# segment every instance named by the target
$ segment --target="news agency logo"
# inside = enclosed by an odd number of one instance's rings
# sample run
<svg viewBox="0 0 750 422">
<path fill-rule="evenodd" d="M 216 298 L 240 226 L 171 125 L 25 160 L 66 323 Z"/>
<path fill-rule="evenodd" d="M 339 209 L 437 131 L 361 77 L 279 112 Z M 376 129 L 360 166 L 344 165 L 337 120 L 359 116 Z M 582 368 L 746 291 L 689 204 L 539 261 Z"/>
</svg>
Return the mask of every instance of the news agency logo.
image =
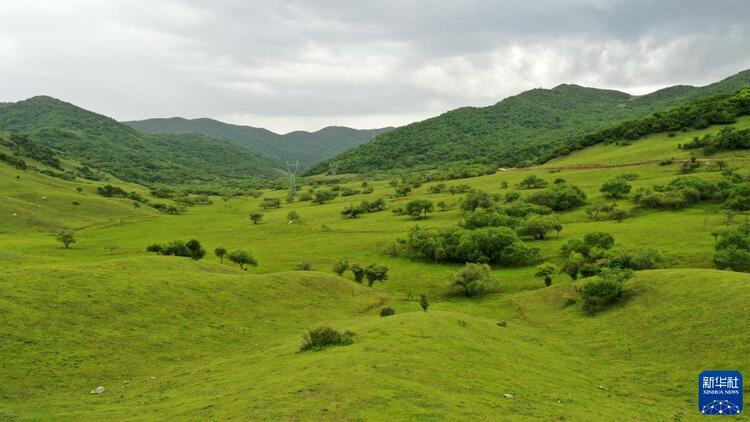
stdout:
<svg viewBox="0 0 750 422">
<path fill-rule="evenodd" d="M 698 380 L 699 400 L 699 408 L 700 412 L 706 415 L 738 415 L 742 412 L 743 406 L 743 379 L 740 371 L 703 371 L 699 376 Z"/>
</svg>

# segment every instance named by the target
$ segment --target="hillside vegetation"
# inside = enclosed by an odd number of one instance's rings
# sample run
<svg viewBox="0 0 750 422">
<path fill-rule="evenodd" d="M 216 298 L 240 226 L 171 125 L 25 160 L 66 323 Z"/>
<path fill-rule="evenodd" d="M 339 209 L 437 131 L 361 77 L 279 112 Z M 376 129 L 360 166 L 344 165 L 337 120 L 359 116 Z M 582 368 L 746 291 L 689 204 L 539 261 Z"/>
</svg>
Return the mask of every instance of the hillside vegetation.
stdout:
<svg viewBox="0 0 750 422">
<path fill-rule="evenodd" d="M 13 132 L 54 150 L 62 157 L 73 159 L 88 167 L 106 171 L 123 180 L 150 184 L 157 183 L 189 184 L 230 178 L 267 177 L 280 175 L 270 160 L 226 142 L 199 135 L 146 135 L 111 119 L 49 97 L 35 97 L 0 108 L 0 130 Z"/>
<path fill-rule="evenodd" d="M 288 201 L 286 190 L 269 190 L 188 203 L 182 213 L 170 214 L 148 206 L 135 207 L 128 197 L 101 195 L 117 188 L 157 201 L 163 192 L 119 180 L 67 180 L 40 172 L 54 168 L 26 156 L 26 169 L 0 159 L 0 261 L 0 361 L 0 420 L 469 420 L 693 420 L 699 417 L 694 381 L 702 370 L 712 368 L 750 369 L 750 334 L 743 325 L 750 317 L 750 275 L 723 269 L 741 269 L 749 206 L 750 149 L 705 150 L 709 144 L 683 148 L 695 140 L 725 139 L 750 127 L 750 116 L 740 116 L 733 123 L 650 134 L 634 139 L 598 143 L 532 168 L 515 169 L 459 180 L 429 181 L 416 171 L 394 180 L 352 180 L 327 176 L 303 181 L 298 196 Z M 615 274 L 633 274 L 608 284 L 622 289 L 599 309 L 587 309 L 583 291 Z M 302 352 L 308 330 L 323 327 L 345 334 L 351 342 Z M 182 244 L 190 239 L 198 239 L 206 255 L 192 259 L 146 250 L 152 245 Z M 333 272 L 345 260 L 349 267 L 388 271 L 386 278 L 356 281 L 356 271 Z M 258 265 L 247 268 L 213 252 L 221 246 L 228 253 L 245 250 Z M 472 273 L 491 276 L 468 293 L 457 290 L 457 273 L 471 278 Z M 67 231 L 77 240 L 67 249 L 57 238 Z M 464 267 L 463 257 L 493 266 Z M 15 158 L 13 145 L 2 143 L 0 152 Z M 61 169 L 78 168 L 80 163 L 62 159 Z M 106 387 L 102 394 L 89 393 L 98 386 Z"/>
<path fill-rule="evenodd" d="M 609 126 L 617 122 L 641 117 L 660 111 L 684 102 L 715 95 L 730 93 L 750 84 L 750 71 L 745 71 L 717 83 L 703 87 L 676 86 L 642 96 L 634 96 L 621 92 L 582 87 L 574 85 L 561 85 L 552 89 L 536 89 L 507 98 L 492 106 L 460 108 L 430 119 L 405 126 L 379 136 L 372 141 L 321 163 L 308 170 L 308 174 L 323 173 L 333 161 L 345 172 L 362 172 L 420 167 L 433 168 L 459 163 L 480 163 L 498 167 L 511 167 L 532 163 L 548 155 L 549 151 L 591 131 Z"/>
<path fill-rule="evenodd" d="M 260 128 L 229 124 L 211 119 L 156 118 L 147 120 L 124 122 L 128 125 L 142 132 L 151 133 L 183 134 L 196 133 L 227 141 L 274 160 L 278 168 L 283 168 L 286 161 L 293 162 L 299 159 L 301 167 L 306 168 L 316 163 L 368 141 L 378 135 L 393 130 L 388 128 L 361 130 L 344 127 L 330 126 L 314 132 L 297 131 L 282 135 Z"/>
</svg>

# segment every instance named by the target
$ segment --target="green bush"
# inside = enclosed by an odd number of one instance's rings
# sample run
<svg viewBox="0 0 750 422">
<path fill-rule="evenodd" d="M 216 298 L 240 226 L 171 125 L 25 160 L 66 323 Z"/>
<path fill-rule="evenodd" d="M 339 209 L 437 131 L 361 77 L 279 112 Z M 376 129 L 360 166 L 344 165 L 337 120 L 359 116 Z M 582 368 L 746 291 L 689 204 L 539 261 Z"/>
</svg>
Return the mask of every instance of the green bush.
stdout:
<svg viewBox="0 0 750 422">
<path fill-rule="evenodd" d="M 479 264 L 467 263 L 463 268 L 453 275 L 453 285 L 454 289 L 467 297 L 477 296 L 491 291 L 497 287 L 497 283 L 492 277 L 490 267 L 485 264 Z"/>
<path fill-rule="evenodd" d="M 532 194 L 526 198 L 527 201 L 534 204 L 547 207 L 555 211 L 566 211 L 582 205 L 586 202 L 587 197 L 583 190 L 576 186 L 564 182 L 555 184 L 549 188 Z"/>
<path fill-rule="evenodd" d="M 718 268 L 744 272 L 750 272 L 750 224 L 747 223 L 739 227 L 724 232 L 719 235 L 719 239 L 715 246 L 714 262 Z"/>
<path fill-rule="evenodd" d="M 395 310 L 391 307 L 384 307 L 386 308 L 382 308 L 380 312 L 380 316 L 383 317 L 395 315 Z"/>
<path fill-rule="evenodd" d="M 348 345 L 353 343 L 354 332 L 348 331 L 340 332 L 329 327 L 322 327 L 319 328 L 308 330 L 308 332 L 303 338 L 303 342 L 299 351 L 320 350 L 333 346 Z"/>
</svg>

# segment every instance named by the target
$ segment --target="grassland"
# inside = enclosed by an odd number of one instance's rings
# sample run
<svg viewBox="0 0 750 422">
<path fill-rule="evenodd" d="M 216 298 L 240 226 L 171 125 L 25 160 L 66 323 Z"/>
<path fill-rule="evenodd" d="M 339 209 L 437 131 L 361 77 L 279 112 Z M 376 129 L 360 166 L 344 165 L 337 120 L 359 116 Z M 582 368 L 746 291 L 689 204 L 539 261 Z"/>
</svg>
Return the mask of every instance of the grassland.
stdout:
<svg viewBox="0 0 750 422">
<path fill-rule="evenodd" d="M 284 203 L 280 209 L 264 211 L 264 221 L 254 226 L 247 216 L 259 210 L 261 198 L 241 197 L 190 208 L 185 215 L 161 215 L 148 207 L 134 209 L 130 200 L 98 197 L 94 182 L 67 182 L 0 164 L 0 263 L 0 420 L 467 420 L 690 420 L 698 417 L 695 381 L 701 369 L 750 369 L 750 337 L 743 324 L 750 318 L 750 275 L 712 270 L 713 230 L 724 226 L 717 204 L 705 204 L 678 211 L 641 211 L 623 222 L 591 221 L 582 208 L 559 215 L 565 227 L 558 237 L 532 242 L 547 260 L 557 262 L 561 243 L 592 231 L 612 232 L 618 244 L 631 249 L 649 245 L 668 256 L 671 269 L 639 272 L 626 286 L 627 300 L 600 315 L 586 316 L 577 305 L 564 307 L 564 298 L 573 294 L 573 283 L 567 276 L 555 275 L 553 286 L 545 289 L 531 267 L 493 270 L 501 290 L 474 300 L 449 295 L 449 277 L 458 265 L 421 262 L 385 254 L 386 248 L 418 222 L 386 211 L 351 220 L 339 217 L 345 205 L 385 197 L 391 209 L 419 197 L 449 203 L 448 211 L 435 213 L 417 223 L 427 227 L 450 227 L 459 221 L 458 196 L 428 193 L 427 183 L 404 198 L 394 198 L 386 181 L 373 181 L 373 194 L 338 198 L 324 206 L 304 202 Z M 627 145 L 603 145 L 580 151 L 533 170 L 512 170 L 446 184 L 465 184 L 493 193 L 505 193 L 532 172 L 550 181 L 560 177 L 586 190 L 590 203 L 600 200 L 599 186 L 609 178 L 626 173 L 638 173 L 634 188 L 666 183 L 678 174 L 678 165 L 647 164 L 629 167 L 551 170 L 575 164 L 620 164 L 687 155 L 675 146 L 711 129 L 654 136 Z M 201 261 L 147 254 L 146 244 L 199 238 L 210 251 L 216 246 L 253 251 L 260 265 L 247 272 L 210 255 Z M 339 258 L 361 263 L 382 263 L 390 267 L 390 279 L 371 289 L 334 275 L 330 269 Z M 297 352 L 305 329 L 324 325 L 355 331 L 355 343 L 318 352 Z M 53 237 L 59 229 L 74 230 L 79 243 L 66 250 Z M 744 152 L 720 155 L 747 175 Z M 413 298 L 427 293 L 432 304 L 427 313 L 421 311 Z M 289 224 L 285 215 L 293 209 L 302 216 L 301 224 Z M 301 260 L 312 262 L 313 272 L 292 271 Z M 696 176 L 717 181 L 720 173 L 699 169 Z M 377 316 L 383 305 L 397 309 L 394 317 Z M 88 394 L 98 384 L 108 388 L 103 395 Z M 264 196 L 284 198 L 284 191 L 266 191 Z M 146 188 L 116 183 L 147 195 Z M 621 200 L 620 205 L 633 209 L 631 201 Z"/>
</svg>

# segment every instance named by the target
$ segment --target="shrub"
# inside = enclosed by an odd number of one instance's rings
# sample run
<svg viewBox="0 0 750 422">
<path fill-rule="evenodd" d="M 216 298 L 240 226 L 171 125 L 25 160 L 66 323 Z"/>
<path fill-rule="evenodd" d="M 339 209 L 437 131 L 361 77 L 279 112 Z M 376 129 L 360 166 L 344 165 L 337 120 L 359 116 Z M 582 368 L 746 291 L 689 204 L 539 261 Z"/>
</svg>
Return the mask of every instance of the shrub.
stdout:
<svg viewBox="0 0 750 422">
<path fill-rule="evenodd" d="M 467 263 L 463 268 L 453 275 L 453 285 L 455 289 L 461 292 L 464 296 L 469 297 L 480 295 L 485 293 L 496 287 L 496 282 L 492 279 L 490 267 L 485 264 L 481 264 Z"/>
<path fill-rule="evenodd" d="M 433 202 L 429 200 L 413 200 L 406 204 L 405 209 L 406 213 L 412 217 L 417 219 L 421 219 L 426 218 L 428 213 L 432 212 L 434 207 Z"/>
<path fill-rule="evenodd" d="M 337 275 L 342 276 L 349 268 L 349 264 L 347 260 L 345 259 L 339 259 L 334 265 L 333 270 Z"/>
<path fill-rule="evenodd" d="M 719 235 L 719 239 L 715 246 L 714 262 L 718 268 L 744 272 L 750 272 L 750 224 L 747 223 L 734 229 L 725 231 Z"/>
<path fill-rule="evenodd" d="M 372 287 L 375 282 L 379 281 L 383 282 L 388 279 L 388 266 L 372 264 L 364 269 L 364 274 L 368 282 L 368 286 Z"/>
<path fill-rule="evenodd" d="M 300 348 L 300 351 L 317 350 L 321 350 L 333 346 L 348 345 L 353 343 L 354 332 L 348 331 L 340 332 L 329 327 L 322 327 L 319 328 L 308 330 L 308 332 L 303 338 L 303 343 Z"/>
<path fill-rule="evenodd" d="M 289 224 L 300 223 L 301 221 L 301 217 L 297 212 L 296 210 L 291 210 L 287 215 L 287 219 L 289 223 Z"/>
<path fill-rule="evenodd" d="M 218 246 L 220 247 L 215 248 L 214 252 L 215 256 L 219 257 L 220 258 L 220 262 L 223 263 L 224 256 L 225 257 L 228 253 L 228 252 L 224 247 Z"/>
<path fill-rule="evenodd" d="M 385 317 L 395 315 L 395 310 L 391 307 L 386 307 L 381 309 L 380 314 L 381 317 Z"/>
<path fill-rule="evenodd" d="M 62 243 L 63 243 L 65 249 L 67 249 L 73 244 L 77 243 L 77 242 L 74 236 L 74 233 L 70 231 L 63 231 L 57 234 L 56 240 Z"/>
<path fill-rule="evenodd" d="M 472 188 L 468 185 L 464 184 L 459 184 L 461 185 L 453 185 L 448 188 L 448 192 L 454 195 L 469 192 Z"/>
<path fill-rule="evenodd" d="M 559 234 L 563 227 L 557 218 L 553 216 L 532 216 L 525 220 L 517 230 L 518 234 L 533 237 L 534 239 L 543 240 L 550 231 L 555 231 Z"/>
<path fill-rule="evenodd" d="M 538 254 L 538 249 L 528 247 L 520 241 L 517 235 L 512 229 L 505 227 L 486 227 L 473 230 L 457 229 L 453 228 L 434 231 L 426 230 L 419 227 L 412 228 L 405 243 L 408 251 L 420 257 L 437 261 L 447 260 L 456 262 L 495 263 L 503 265 L 520 265 L 533 262 Z"/>
<path fill-rule="evenodd" d="M 258 265 L 257 261 L 251 254 L 246 251 L 242 250 L 235 250 L 228 255 L 228 259 L 239 266 L 241 270 L 245 270 L 245 265 L 256 267 Z"/>
<path fill-rule="evenodd" d="M 254 213 L 249 216 L 249 217 L 253 224 L 255 225 L 262 221 L 263 217 L 263 214 L 259 213 Z"/>
<path fill-rule="evenodd" d="M 737 185 L 731 188 L 728 194 L 728 196 L 724 204 L 725 207 L 736 211 L 745 211 L 750 210 L 750 182 L 746 182 Z"/>
<path fill-rule="evenodd" d="M 353 264 L 349 267 L 354 276 L 356 282 L 361 284 L 364 278 L 366 273 L 366 269 L 360 265 L 358 264 Z"/>
<path fill-rule="evenodd" d="M 480 190 L 471 190 L 460 202 L 460 208 L 465 211 L 472 212 L 479 208 L 488 208 L 492 207 L 493 203 L 492 197 L 487 193 Z"/>
<path fill-rule="evenodd" d="M 506 203 L 510 203 L 514 202 L 519 199 L 521 195 L 520 192 L 514 191 L 510 191 L 512 192 L 507 192 L 504 197 L 505 204 Z"/>
<path fill-rule="evenodd" d="M 537 266 L 537 272 L 535 273 L 535 277 L 542 278 L 546 287 L 552 286 L 552 275 L 558 272 L 558 269 L 553 265 L 549 263 L 544 263 Z"/>
<path fill-rule="evenodd" d="M 506 214 L 502 213 L 495 209 L 484 209 L 480 208 L 464 217 L 464 220 L 459 224 L 466 229 L 475 229 L 485 227 L 508 227 L 512 228 L 516 226 L 517 222 L 515 218 L 511 217 Z"/>
<path fill-rule="evenodd" d="M 444 192 L 446 189 L 446 184 L 444 183 L 440 183 L 433 185 L 428 188 L 428 192 L 431 193 L 436 194 Z"/>
<path fill-rule="evenodd" d="M 430 305 L 429 301 L 426 295 L 425 294 L 421 294 L 420 297 L 419 304 L 421 308 L 422 308 L 424 312 L 427 312 L 427 310 Z"/>
<path fill-rule="evenodd" d="M 312 271 L 313 267 L 312 263 L 308 261 L 302 261 L 295 266 L 296 271 Z"/>
<path fill-rule="evenodd" d="M 411 186 L 405 185 L 400 185 L 395 187 L 395 195 L 398 197 L 403 197 L 408 195 L 412 190 Z"/>
<path fill-rule="evenodd" d="M 321 205 L 331 201 L 337 197 L 338 193 L 333 190 L 319 190 L 314 193 L 313 201 L 312 199 L 313 204 Z"/>
<path fill-rule="evenodd" d="M 263 198 L 261 203 L 261 207 L 264 209 L 271 209 L 280 208 L 281 206 L 281 199 L 277 198 Z"/>
<path fill-rule="evenodd" d="M 598 280 L 585 284 L 581 290 L 581 295 L 583 302 L 583 308 L 586 313 L 594 313 L 604 309 L 616 301 L 622 296 L 623 288 L 623 283 L 632 276 L 632 272 L 625 270 L 614 270 L 608 269 L 601 273 Z"/>
<path fill-rule="evenodd" d="M 524 189 L 536 189 L 546 187 L 549 183 L 537 176 L 532 174 L 528 176 L 519 183 L 519 188 Z"/>
<path fill-rule="evenodd" d="M 631 191 L 631 186 L 625 179 L 621 178 L 614 178 L 604 183 L 600 188 L 600 192 L 604 193 L 606 197 L 614 199 L 621 198 L 625 197 Z"/>
<path fill-rule="evenodd" d="M 609 215 L 610 219 L 611 219 L 618 222 L 619 223 L 623 221 L 624 219 L 628 217 L 629 213 L 625 210 L 621 208 L 614 208 L 609 211 Z"/>
<path fill-rule="evenodd" d="M 657 250 L 650 248 L 643 248 L 636 251 L 629 251 L 622 249 L 615 249 L 608 252 L 607 257 L 603 265 L 604 267 L 625 269 L 638 270 L 656 269 L 664 266 L 666 259 L 662 253 Z"/>
<path fill-rule="evenodd" d="M 567 183 L 554 184 L 546 190 L 534 193 L 527 198 L 528 202 L 547 207 L 555 211 L 566 211 L 585 204 L 586 199 L 586 195 L 584 191 L 578 187 Z"/>
</svg>

